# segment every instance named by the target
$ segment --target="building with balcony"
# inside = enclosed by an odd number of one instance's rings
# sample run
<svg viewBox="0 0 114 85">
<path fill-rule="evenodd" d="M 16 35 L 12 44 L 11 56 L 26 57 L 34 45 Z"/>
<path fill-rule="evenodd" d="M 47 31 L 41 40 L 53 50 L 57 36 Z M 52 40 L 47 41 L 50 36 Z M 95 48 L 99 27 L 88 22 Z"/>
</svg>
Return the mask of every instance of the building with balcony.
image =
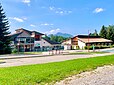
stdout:
<svg viewBox="0 0 114 85">
<path fill-rule="evenodd" d="M 55 48 L 57 47 L 62 45 L 61 44 L 56 42 L 51 41 L 41 37 L 45 34 L 35 31 L 31 31 L 21 28 L 14 31 L 16 32 L 13 34 L 8 35 L 10 36 L 12 41 L 11 46 L 13 48 L 17 48 L 19 52 L 20 51 L 24 51 L 22 52 L 31 51 L 37 51 L 46 50 L 46 48 L 52 48 L 50 49 Z"/>
</svg>

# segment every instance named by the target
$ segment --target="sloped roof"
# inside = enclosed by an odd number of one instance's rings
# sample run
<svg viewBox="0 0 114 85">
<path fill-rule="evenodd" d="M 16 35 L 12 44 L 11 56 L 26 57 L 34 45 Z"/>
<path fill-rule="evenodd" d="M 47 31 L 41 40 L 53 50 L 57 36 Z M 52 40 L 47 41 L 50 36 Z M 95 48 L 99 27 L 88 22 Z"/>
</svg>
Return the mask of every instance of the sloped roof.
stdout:
<svg viewBox="0 0 114 85">
<path fill-rule="evenodd" d="M 77 39 L 85 43 L 91 43 L 100 42 L 98 43 L 103 42 L 112 42 L 114 41 L 102 38 L 79 38 Z"/>
<path fill-rule="evenodd" d="M 55 42 L 51 40 L 45 38 L 41 38 L 43 39 L 49 43 L 53 45 L 54 44 L 60 44 L 62 43 L 56 42 Z"/>
<path fill-rule="evenodd" d="M 21 28 L 19 29 L 18 29 L 15 31 L 19 30 L 23 30 L 27 32 L 31 35 L 33 32 L 38 35 L 43 35 L 45 34 L 35 31 L 31 31 Z"/>
<path fill-rule="evenodd" d="M 31 31 L 24 29 L 23 30 L 27 32 L 31 35 L 33 33 Z"/>
<path fill-rule="evenodd" d="M 21 28 L 20 29 L 16 29 L 15 31 L 22 30 L 28 32 L 31 36 L 32 32 L 31 31 Z"/>
<path fill-rule="evenodd" d="M 16 37 L 22 33 L 24 33 L 22 32 L 25 31 L 29 34 L 32 35 L 33 32 L 37 35 L 45 35 L 41 33 L 36 31 L 30 31 L 22 28 L 19 29 L 15 30 L 17 31 L 19 30 L 23 30 L 24 31 L 19 32 L 13 34 L 7 35 L 11 37 L 11 41 L 12 40 Z"/>
<path fill-rule="evenodd" d="M 87 37 L 92 38 L 100 38 L 100 36 L 94 36 L 82 35 L 78 35 L 74 37 L 83 38 L 89 38 Z"/>
<path fill-rule="evenodd" d="M 15 40 L 13 39 L 22 33 L 23 32 L 18 32 L 20 33 L 16 33 L 8 35 L 9 36 L 11 37 L 11 40 Z"/>
<path fill-rule="evenodd" d="M 38 35 L 43 35 L 45 34 L 35 31 L 30 31 L 33 32 Z"/>
</svg>

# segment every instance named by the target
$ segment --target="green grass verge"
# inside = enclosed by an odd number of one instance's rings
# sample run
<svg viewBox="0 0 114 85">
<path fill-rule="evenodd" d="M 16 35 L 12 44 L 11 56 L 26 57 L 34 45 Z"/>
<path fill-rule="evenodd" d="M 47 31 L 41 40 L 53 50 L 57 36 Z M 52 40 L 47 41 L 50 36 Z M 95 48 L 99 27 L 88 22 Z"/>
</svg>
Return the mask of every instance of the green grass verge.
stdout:
<svg viewBox="0 0 114 85">
<path fill-rule="evenodd" d="M 111 56 L 98 57 L 82 59 L 69 60 L 67 61 L 57 62 L 44 64 L 32 65 L 20 66 L 14 67 L 0 68 L 0 85 L 35 85 L 40 84 L 42 85 L 48 83 L 55 83 L 55 82 L 63 79 L 72 75 L 74 75 L 85 71 L 89 71 L 94 69 L 98 67 L 99 66 L 114 64 L 114 55 L 109 55 Z"/>
<path fill-rule="evenodd" d="M 24 54 L 41 54 L 43 52 L 24 52 Z"/>
<path fill-rule="evenodd" d="M 18 53 L 11 53 L 14 54 L 27 54 L 31 55 L 32 53 L 32 55 L 41 54 L 43 52 L 20 52 Z"/>
<path fill-rule="evenodd" d="M 107 52 L 75 52 L 76 53 L 63 54 L 66 55 L 78 55 L 81 54 L 79 55 L 86 54 L 102 54 Z"/>
</svg>

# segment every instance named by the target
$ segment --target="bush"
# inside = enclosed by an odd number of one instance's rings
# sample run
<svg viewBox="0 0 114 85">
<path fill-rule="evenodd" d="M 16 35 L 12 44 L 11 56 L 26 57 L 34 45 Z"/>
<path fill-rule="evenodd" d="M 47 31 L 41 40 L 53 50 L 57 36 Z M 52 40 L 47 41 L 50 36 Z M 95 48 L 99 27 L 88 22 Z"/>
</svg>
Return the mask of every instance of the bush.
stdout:
<svg viewBox="0 0 114 85">
<path fill-rule="evenodd" d="M 86 49 L 92 50 L 94 48 L 91 46 L 85 46 L 85 50 Z"/>
<path fill-rule="evenodd" d="M 12 52 L 13 53 L 17 53 L 19 51 L 17 49 L 13 49 Z"/>
<path fill-rule="evenodd" d="M 5 50 L 5 54 L 11 54 L 11 48 L 9 47 L 8 46 Z"/>
<path fill-rule="evenodd" d="M 108 48 L 112 48 L 114 46 L 95 46 L 95 49 L 103 49 Z M 93 50 L 93 46 L 89 46 L 89 50 Z M 85 49 L 88 49 L 88 46 L 85 46 Z"/>
</svg>

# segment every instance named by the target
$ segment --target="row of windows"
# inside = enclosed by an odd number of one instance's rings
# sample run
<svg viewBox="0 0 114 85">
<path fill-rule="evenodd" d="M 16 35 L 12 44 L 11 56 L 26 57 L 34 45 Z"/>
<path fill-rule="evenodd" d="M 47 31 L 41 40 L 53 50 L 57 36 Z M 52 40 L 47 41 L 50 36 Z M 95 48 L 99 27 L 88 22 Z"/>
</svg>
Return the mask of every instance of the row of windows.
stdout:
<svg viewBox="0 0 114 85">
<path fill-rule="evenodd" d="M 107 45 L 107 46 L 112 44 L 110 43 L 94 43 L 90 44 L 85 44 L 88 45 Z"/>
<path fill-rule="evenodd" d="M 34 43 L 34 38 L 16 38 L 15 41 L 16 43 L 20 42 L 21 43 Z"/>
</svg>

